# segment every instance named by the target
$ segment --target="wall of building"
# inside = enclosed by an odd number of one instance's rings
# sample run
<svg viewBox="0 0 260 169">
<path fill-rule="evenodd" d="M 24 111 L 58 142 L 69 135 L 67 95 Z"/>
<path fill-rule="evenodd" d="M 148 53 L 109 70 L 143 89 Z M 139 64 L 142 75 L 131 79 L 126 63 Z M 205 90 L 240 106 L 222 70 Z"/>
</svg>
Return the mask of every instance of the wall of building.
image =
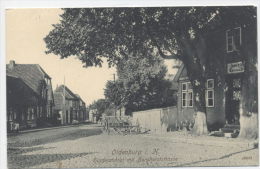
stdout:
<svg viewBox="0 0 260 169">
<path fill-rule="evenodd" d="M 217 130 L 225 125 L 226 122 L 225 117 L 225 95 L 223 87 L 218 87 L 215 83 L 214 92 L 214 107 L 208 107 L 206 108 L 207 120 L 208 128 L 210 131 L 213 130 Z M 215 80 L 213 81 L 215 82 Z"/>
<path fill-rule="evenodd" d="M 182 107 L 182 83 L 186 82 L 190 82 L 187 80 L 181 80 L 179 81 L 178 90 L 178 100 L 177 104 L 178 110 L 178 123 L 180 123 L 184 121 L 193 122 L 194 120 L 194 108 L 192 107 Z M 186 79 L 188 78 L 184 78 L 186 74 L 186 70 L 184 68 L 183 73 L 184 76 L 180 76 L 185 79 Z"/>
<path fill-rule="evenodd" d="M 207 121 L 209 131 L 210 130 L 217 130 L 221 127 L 223 127 L 226 121 L 225 118 L 225 95 L 224 88 L 222 84 L 220 85 L 214 78 L 210 78 L 210 79 L 214 79 L 214 107 L 206 107 Z M 181 121 L 186 121 L 186 120 L 190 122 L 194 121 L 194 112 L 195 114 L 194 108 L 194 104 L 193 107 L 182 107 L 182 83 L 189 82 L 187 75 L 187 70 L 184 68 L 180 75 L 178 89 L 178 101 L 177 105 L 178 109 L 178 115 L 179 115 L 178 119 Z M 194 99 L 194 94 L 193 96 L 193 101 Z"/>
</svg>

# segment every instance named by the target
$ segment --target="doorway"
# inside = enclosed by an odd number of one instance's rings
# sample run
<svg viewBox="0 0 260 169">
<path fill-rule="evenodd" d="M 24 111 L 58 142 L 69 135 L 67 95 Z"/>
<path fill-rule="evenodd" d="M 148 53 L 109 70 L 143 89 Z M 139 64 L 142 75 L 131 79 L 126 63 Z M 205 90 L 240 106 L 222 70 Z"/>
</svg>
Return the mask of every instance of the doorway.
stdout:
<svg viewBox="0 0 260 169">
<path fill-rule="evenodd" d="M 226 95 L 226 119 L 228 124 L 240 125 L 239 124 L 239 118 L 240 116 L 239 111 L 241 95 L 241 76 L 237 75 L 232 75 L 234 76 L 229 76 L 226 80 L 228 88 Z"/>
</svg>

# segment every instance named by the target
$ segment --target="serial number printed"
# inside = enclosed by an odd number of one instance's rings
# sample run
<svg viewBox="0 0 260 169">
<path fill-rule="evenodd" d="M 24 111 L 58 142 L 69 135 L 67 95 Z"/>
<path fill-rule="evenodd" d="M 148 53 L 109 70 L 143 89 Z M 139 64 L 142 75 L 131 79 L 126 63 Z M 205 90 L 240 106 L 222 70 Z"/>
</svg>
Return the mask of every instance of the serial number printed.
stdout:
<svg viewBox="0 0 260 169">
<path fill-rule="evenodd" d="M 241 160 L 251 160 L 252 158 L 252 156 L 246 156 L 241 158 L 243 159 Z"/>
</svg>

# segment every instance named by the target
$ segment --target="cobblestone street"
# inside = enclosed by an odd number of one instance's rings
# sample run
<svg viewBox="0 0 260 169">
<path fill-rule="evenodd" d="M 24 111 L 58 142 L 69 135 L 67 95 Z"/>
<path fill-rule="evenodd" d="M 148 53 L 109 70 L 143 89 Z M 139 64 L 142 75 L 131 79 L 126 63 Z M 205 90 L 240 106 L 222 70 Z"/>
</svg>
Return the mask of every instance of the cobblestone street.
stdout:
<svg viewBox="0 0 260 169">
<path fill-rule="evenodd" d="M 116 135 L 109 135 L 102 133 L 101 128 L 95 125 L 84 125 L 41 131 L 25 133 L 17 135 L 8 136 L 8 168 L 75 168 L 98 167 L 138 167 L 173 166 L 249 166 L 258 165 L 258 149 L 253 149 L 249 141 L 234 139 L 221 138 L 205 136 L 201 137 L 195 137 L 183 132 L 174 132 L 162 134 L 126 135 L 128 136 Z"/>
</svg>

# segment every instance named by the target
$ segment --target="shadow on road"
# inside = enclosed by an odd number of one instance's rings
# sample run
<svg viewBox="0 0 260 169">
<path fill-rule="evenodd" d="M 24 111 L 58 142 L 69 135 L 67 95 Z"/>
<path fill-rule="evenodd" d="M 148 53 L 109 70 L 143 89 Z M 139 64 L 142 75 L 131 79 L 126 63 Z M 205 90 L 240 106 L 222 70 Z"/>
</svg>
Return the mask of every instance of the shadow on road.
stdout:
<svg viewBox="0 0 260 169">
<path fill-rule="evenodd" d="M 53 162 L 57 162 L 57 168 L 61 168 L 62 167 L 61 159 L 62 160 L 85 156 L 94 153 L 72 153 L 70 154 L 43 154 L 25 155 L 19 155 L 15 157 L 11 158 L 8 158 L 8 168 L 13 169 L 18 168 L 16 169 L 25 168 L 29 168 L 33 166 L 48 163 Z M 63 166 L 63 167 L 67 167 L 65 166 Z"/>
<path fill-rule="evenodd" d="M 30 168 L 33 166 L 53 162 L 57 162 L 57 168 L 61 168 L 60 163 L 61 160 L 69 159 L 84 156 L 89 154 L 93 154 L 92 152 L 86 153 L 79 153 L 57 154 L 41 154 L 27 155 L 23 153 L 27 153 L 40 150 L 52 149 L 56 147 L 49 147 L 47 148 L 43 146 L 33 147 L 34 146 L 66 140 L 75 140 L 80 138 L 93 136 L 101 134 L 102 132 L 100 128 L 96 128 L 86 129 L 77 128 L 72 130 L 61 130 L 53 131 L 48 133 L 48 131 L 40 133 L 36 132 L 27 134 L 19 135 L 8 138 L 7 155 L 8 153 L 8 168 Z M 65 167 L 67 166 L 62 166 Z"/>
<path fill-rule="evenodd" d="M 9 156 L 14 155 L 18 155 L 24 153 L 26 153 L 36 151 L 50 149 L 56 148 L 54 147 L 47 147 L 49 148 L 41 147 L 33 147 L 25 148 L 21 148 L 13 147 L 15 148 L 9 147 L 8 146 L 7 152 L 8 150 L 8 154 Z"/>
<path fill-rule="evenodd" d="M 103 131 L 99 128 L 85 129 L 81 129 L 79 128 L 72 131 L 64 132 L 58 132 L 53 134 L 47 135 L 44 137 L 35 137 L 32 135 L 26 135 L 24 134 L 19 136 L 19 135 L 16 136 L 12 138 L 8 138 L 8 146 L 9 148 L 22 147 L 28 147 L 33 146 L 50 143 L 51 142 L 57 142 L 65 140 L 74 140 L 82 138 L 101 134 L 102 132 Z M 34 132 L 35 135 L 38 133 Z"/>
</svg>

